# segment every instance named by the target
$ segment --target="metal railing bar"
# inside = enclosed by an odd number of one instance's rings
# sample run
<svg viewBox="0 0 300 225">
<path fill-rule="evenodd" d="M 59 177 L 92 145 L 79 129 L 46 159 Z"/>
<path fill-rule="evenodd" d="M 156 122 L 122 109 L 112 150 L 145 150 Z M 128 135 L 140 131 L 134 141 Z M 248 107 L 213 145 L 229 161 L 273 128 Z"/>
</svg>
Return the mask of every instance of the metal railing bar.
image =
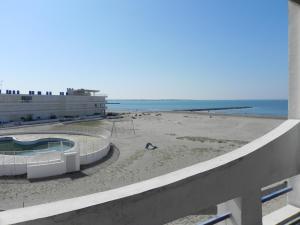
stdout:
<svg viewBox="0 0 300 225">
<path fill-rule="evenodd" d="M 264 203 L 269 201 L 280 196 L 289 192 L 293 190 L 293 188 L 291 187 L 288 187 L 281 189 L 270 194 L 266 195 L 262 197 L 261 198 L 261 202 Z"/>
<path fill-rule="evenodd" d="M 196 225 L 213 225 L 223 221 L 230 218 L 231 217 L 231 213 L 226 213 L 228 214 L 219 215 L 204 222 L 199 223 Z"/>
</svg>

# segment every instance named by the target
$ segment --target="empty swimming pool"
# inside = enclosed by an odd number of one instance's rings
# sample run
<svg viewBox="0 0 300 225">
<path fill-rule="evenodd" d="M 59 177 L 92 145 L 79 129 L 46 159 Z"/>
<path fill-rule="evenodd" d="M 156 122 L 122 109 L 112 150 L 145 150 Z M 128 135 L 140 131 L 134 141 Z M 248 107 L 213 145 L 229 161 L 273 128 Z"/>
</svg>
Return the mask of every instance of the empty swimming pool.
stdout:
<svg viewBox="0 0 300 225">
<path fill-rule="evenodd" d="M 2 137 L 4 138 L 0 138 L 0 154 L 11 155 L 22 155 L 27 154 L 31 155 L 37 153 L 51 151 L 57 151 L 59 152 L 66 151 L 74 147 L 74 142 L 71 141 L 66 139 L 56 138 L 49 138 L 41 139 L 33 141 L 19 141 L 17 140 L 12 137 Z"/>
</svg>

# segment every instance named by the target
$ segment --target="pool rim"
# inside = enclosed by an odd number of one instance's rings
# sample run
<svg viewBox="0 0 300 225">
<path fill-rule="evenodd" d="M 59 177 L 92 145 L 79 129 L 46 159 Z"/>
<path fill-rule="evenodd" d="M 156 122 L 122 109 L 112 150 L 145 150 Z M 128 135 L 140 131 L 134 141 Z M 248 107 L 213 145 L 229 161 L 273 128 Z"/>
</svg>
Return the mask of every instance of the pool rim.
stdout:
<svg viewBox="0 0 300 225">
<path fill-rule="evenodd" d="M 40 138 L 35 140 L 23 141 L 19 140 L 14 136 L 0 136 L 0 142 L 3 141 L 12 141 L 17 144 L 25 146 L 37 144 L 41 142 L 52 142 L 50 141 L 57 142 L 61 142 L 59 141 L 67 142 L 72 144 L 72 147 L 62 151 L 52 150 L 43 151 L 37 150 L 30 150 L 16 151 L 2 151 L 0 150 L 0 154 L 2 155 L 12 155 L 10 154 L 5 154 L 5 153 L 6 152 L 11 152 L 24 153 L 29 152 L 34 154 L 32 155 L 54 152 L 62 153 L 66 152 L 70 152 L 75 149 L 76 149 L 77 145 L 77 143 L 76 142 L 69 139 L 63 138 L 55 138 L 51 137 L 47 138 Z M 13 154 L 16 156 L 25 156 L 27 155 L 21 154 Z M 3 152 L 4 152 L 4 154 L 1 154 Z"/>
</svg>

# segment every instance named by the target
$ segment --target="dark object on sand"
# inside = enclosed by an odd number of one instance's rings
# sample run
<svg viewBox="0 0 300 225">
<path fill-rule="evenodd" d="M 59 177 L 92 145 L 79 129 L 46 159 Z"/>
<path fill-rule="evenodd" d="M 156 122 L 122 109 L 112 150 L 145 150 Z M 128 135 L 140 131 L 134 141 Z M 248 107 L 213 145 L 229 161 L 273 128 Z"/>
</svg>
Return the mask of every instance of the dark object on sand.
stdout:
<svg viewBox="0 0 300 225">
<path fill-rule="evenodd" d="M 119 116 L 120 114 L 119 113 L 111 112 L 107 112 L 106 116 Z"/>
<path fill-rule="evenodd" d="M 147 143 L 145 149 L 150 150 L 154 150 L 158 148 L 158 147 L 153 145 L 152 143 Z"/>
</svg>

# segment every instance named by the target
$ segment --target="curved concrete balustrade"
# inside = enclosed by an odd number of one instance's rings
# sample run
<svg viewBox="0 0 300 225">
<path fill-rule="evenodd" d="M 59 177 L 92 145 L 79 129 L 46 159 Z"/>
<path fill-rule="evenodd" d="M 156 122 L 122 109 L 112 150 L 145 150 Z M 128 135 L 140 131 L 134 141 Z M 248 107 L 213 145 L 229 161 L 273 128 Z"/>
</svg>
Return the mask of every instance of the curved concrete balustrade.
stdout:
<svg viewBox="0 0 300 225">
<path fill-rule="evenodd" d="M 174 172 L 139 183 L 108 191 L 66 200 L 19 209 L 10 210 L 0 213 L 0 224 L 90 224 L 113 225 L 117 224 L 136 225 L 160 225 L 188 215 L 196 214 L 207 207 L 239 198 L 245 200 L 240 209 L 245 210 L 251 206 L 251 210 L 247 210 L 247 215 L 241 215 L 243 222 L 235 224 L 261 224 L 261 215 L 260 192 L 261 188 L 286 178 L 299 174 L 300 170 L 298 163 L 300 159 L 300 142 L 299 138 L 300 132 L 300 120 L 288 120 L 280 126 L 264 136 L 232 152 L 205 162 L 194 165 Z"/>
</svg>

